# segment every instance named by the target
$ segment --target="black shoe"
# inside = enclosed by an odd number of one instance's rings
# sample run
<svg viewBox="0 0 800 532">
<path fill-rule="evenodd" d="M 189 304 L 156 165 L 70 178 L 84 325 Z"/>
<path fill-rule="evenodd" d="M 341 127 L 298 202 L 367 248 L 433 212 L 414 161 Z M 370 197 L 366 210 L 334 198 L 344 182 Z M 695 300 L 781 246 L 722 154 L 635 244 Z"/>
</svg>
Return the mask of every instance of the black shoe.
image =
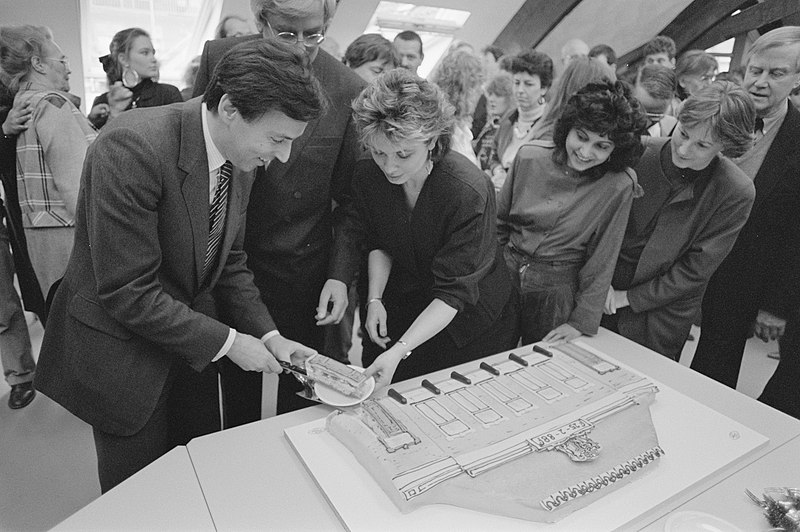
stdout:
<svg viewBox="0 0 800 532">
<path fill-rule="evenodd" d="M 11 409 L 19 409 L 23 408 L 32 402 L 37 392 L 34 390 L 32 382 L 27 382 L 18 384 L 12 385 L 10 394 L 8 404 Z"/>
</svg>

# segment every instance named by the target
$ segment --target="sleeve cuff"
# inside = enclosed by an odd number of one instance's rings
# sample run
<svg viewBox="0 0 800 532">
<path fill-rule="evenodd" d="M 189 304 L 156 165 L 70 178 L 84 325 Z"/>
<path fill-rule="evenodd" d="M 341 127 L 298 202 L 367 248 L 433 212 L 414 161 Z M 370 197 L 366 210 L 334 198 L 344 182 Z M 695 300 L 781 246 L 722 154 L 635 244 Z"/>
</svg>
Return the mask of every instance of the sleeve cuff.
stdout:
<svg viewBox="0 0 800 532">
<path fill-rule="evenodd" d="M 269 339 L 280 334 L 278 330 L 277 329 L 269 332 L 262 336 L 261 339 L 262 343 L 267 341 Z"/>
<path fill-rule="evenodd" d="M 235 329 L 231 328 L 230 327 L 228 336 L 225 342 L 220 350 L 217 354 L 212 360 L 212 362 L 216 362 L 228 353 L 228 352 L 232 346 L 235 339 L 236 333 Z"/>
</svg>

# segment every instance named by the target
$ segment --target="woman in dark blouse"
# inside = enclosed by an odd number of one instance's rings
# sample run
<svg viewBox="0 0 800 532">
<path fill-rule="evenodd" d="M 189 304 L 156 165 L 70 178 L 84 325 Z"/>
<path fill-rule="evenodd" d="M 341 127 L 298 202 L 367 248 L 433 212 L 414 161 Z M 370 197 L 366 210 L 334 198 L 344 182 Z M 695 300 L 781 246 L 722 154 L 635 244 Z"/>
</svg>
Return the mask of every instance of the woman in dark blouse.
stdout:
<svg viewBox="0 0 800 532">
<path fill-rule="evenodd" d="M 510 281 L 497 244 L 495 193 L 487 176 L 466 158 L 448 149 L 454 119 L 453 110 L 436 86 L 403 69 L 395 69 L 372 82 L 354 102 L 354 116 L 361 139 L 372 157 L 358 162 L 353 188 L 368 250 L 368 287 L 362 302 L 365 330 L 363 360 L 369 375 L 375 375 L 379 386 L 435 371 L 514 347 L 517 339 L 515 305 Z"/>
<path fill-rule="evenodd" d="M 100 58 L 109 83 L 109 91 L 96 98 L 88 118 L 97 129 L 103 127 L 108 120 L 112 119 L 120 113 L 133 108 L 142 107 L 154 107 L 184 101 L 179 91 L 175 86 L 156 82 L 159 70 L 150 36 L 141 28 L 129 28 L 116 33 L 109 46 L 110 53 Z"/>
</svg>

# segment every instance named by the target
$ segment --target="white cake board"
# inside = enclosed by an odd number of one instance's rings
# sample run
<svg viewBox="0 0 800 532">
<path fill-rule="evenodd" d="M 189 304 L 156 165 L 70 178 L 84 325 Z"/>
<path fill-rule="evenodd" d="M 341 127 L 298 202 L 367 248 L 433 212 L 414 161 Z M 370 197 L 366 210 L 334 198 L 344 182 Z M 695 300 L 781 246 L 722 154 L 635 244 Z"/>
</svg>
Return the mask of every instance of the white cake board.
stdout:
<svg viewBox="0 0 800 532">
<path fill-rule="evenodd" d="M 672 499 L 719 470 L 746 457 L 768 443 L 768 438 L 650 378 L 660 389 L 650 409 L 660 444 L 666 453 L 650 472 L 553 524 L 538 523 L 482 513 L 448 505 L 429 505 L 407 514 L 402 514 L 347 448 L 326 431 L 325 418 L 286 429 L 285 433 L 290 442 L 346 527 L 353 531 L 395 531 L 402 532 L 428 530 L 526 530 L 566 531 L 609 530 L 624 526 L 655 507 Z M 609 360 L 631 371 L 636 371 L 604 355 Z M 582 343 L 583 348 L 598 352 Z"/>
</svg>

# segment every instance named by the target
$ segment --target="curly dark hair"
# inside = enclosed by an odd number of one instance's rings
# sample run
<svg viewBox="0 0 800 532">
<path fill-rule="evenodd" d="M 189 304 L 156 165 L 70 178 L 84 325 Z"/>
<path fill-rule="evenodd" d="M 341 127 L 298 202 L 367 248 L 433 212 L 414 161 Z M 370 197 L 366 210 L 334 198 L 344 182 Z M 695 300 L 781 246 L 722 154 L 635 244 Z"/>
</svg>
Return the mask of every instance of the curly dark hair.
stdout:
<svg viewBox="0 0 800 532">
<path fill-rule="evenodd" d="M 569 99 L 560 118 L 556 122 L 553 137 L 555 147 L 553 158 L 558 164 L 567 164 L 566 143 L 567 136 L 574 127 L 582 128 L 599 135 L 607 135 L 609 139 L 614 142 L 614 148 L 608 160 L 588 171 L 592 177 L 599 177 L 609 171 L 619 172 L 628 167 L 634 166 L 644 151 L 640 138 L 647 126 L 646 112 L 625 83 L 605 81 L 587 84 Z"/>
<path fill-rule="evenodd" d="M 520 53 L 513 57 L 510 68 L 512 74 L 521 73 L 526 73 L 538 76 L 542 87 L 547 88 L 551 86 L 553 81 L 553 61 L 547 54 L 533 50 L 529 50 Z"/>
</svg>

